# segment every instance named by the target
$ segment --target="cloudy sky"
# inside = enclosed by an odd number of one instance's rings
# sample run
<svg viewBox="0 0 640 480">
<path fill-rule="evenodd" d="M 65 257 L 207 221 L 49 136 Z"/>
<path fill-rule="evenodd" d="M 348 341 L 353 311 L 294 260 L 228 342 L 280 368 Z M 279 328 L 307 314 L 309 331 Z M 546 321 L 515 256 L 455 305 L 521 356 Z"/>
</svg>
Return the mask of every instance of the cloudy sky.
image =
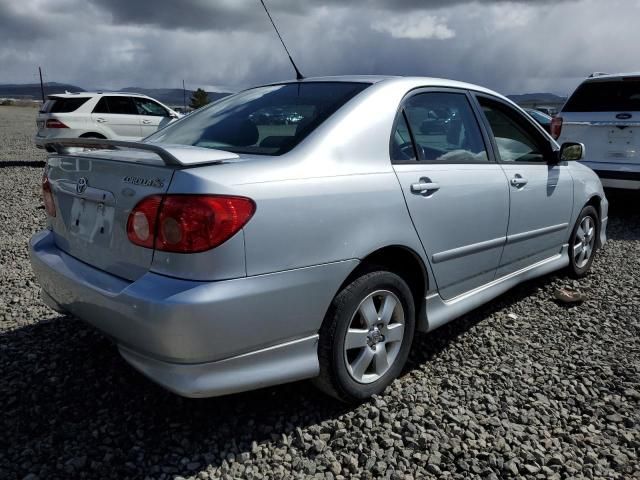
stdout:
<svg viewBox="0 0 640 480">
<path fill-rule="evenodd" d="M 511 1 L 475 0 L 265 0 L 302 72 L 307 76 L 347 74 L 382 74 L 421 75 L 451 78 L 481 84 L 508 94 L 541 91 L 568 94 L 582 78 L 594 71 L 640 71 L 640 59 L 636 47 L 640 42 L 640 0 L 525 0 Z M 120 88 L 130 86 L 157 87 L 180 87 L 183 78 L 189 88 L 208 86 L 231 90 L 292 77 L 292 71 L 258 0 L 0 0 L 0 83 L 36 83 L 38 64 L 43 67 L 46 81 L 68 82 L 82 87 Z"/>
</svg>

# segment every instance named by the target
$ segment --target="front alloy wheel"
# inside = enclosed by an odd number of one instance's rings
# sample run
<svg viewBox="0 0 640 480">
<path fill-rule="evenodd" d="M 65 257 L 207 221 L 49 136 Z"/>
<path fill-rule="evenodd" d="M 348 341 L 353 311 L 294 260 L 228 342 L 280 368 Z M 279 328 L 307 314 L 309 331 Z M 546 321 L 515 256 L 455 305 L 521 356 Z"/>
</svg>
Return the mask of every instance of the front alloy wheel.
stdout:
<svg viewBox="0 0 640 480">
<path fill-rule="evenodd" d="M 579 225 L 573 245 L 573 250 L 574 262 L 578 268 L 584 268 L 590 260 L 593 253 L 596 239 L 595 233 L 596 231 L 594 219 L 590 216 L 585 216 Z"/>
<path fill-rule="evenodd" d="M 588 205 L 583 208 L 578 217 L 569 242 L 569 272 L 572 277 L 579 278 L 585 276 L 590 268 L 595 256 L 599 231 L 598 226 L 598 216 L 597 212 L 593 206 Z"/>
</svg>

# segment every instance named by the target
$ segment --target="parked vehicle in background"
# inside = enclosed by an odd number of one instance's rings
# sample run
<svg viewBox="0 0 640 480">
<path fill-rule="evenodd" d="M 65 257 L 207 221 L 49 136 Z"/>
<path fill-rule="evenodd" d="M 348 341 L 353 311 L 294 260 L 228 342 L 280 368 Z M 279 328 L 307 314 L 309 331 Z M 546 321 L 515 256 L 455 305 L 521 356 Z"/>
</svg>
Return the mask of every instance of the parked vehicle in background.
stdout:
<svg viewBox="0 0 640 480">
<path fill-rule="evenodd" d="M 551 133 L 551 129 L 552 117 L 538 110 L 534 109 L 527 108 L 523 110 L 525 110 L 543 129 L 549 133 Z"/>
<path fill-rule="evenodd" d="M 582 144 L 559 145 L 511 101 L 482 87 L 441 79 L 362 76 L 309 79 L 251 88 L 205 107 L 138 143 L 78 139 L 53 143 L 59 154 L 50 156 L 42 183 L 48 228 L 31 238 L 30 257 L 47 305 L 83 319 L 114 338 L 123 357 L 144 374 L 174 392 L 191 397 L 214 396 L 311 377 L 326 392 L 344 401 L 359 401 L 384 390 L 402 371 L 416 330 L 429 332 L 499 295 L 522 281 L 566 267 L 572 276 L 585 276 L 606 236 L 608 203 L 597 175 L 576 161 L 582 157 Z M 65 154 L 64 146 L 107 146 L 117 149 Z M 261 112 L 296 111 L 295 124 Z"/>
<path fill-rule="evenodd" d="M 180 114 L 154 99 L 142 94 L 117 92 L 113 93 L 103 92 L 80 92 L 50 95 L 39 111 L 36 122 L 37 130 L 34 140 L 37 147 L 45 148 L 46 143 L 56 138 L 91 138 L 135 141 L 150 135 L 180 117 Z"/>
<path fill-rule="evenodd" d="M 600 177 L 605 187 L 627 189 L 640 189 L 640 72 L 627 74 L 598 74 L 587 79 L 576 89 L 552 123 L 552 135 L 560 141 L 573 141 L 585 143 L 586 155 L 583 163 L 592 168 Z"/>
<path fill-rule="evenodd" d="M 558 114 L 558 110 L 556 107 L 546 106 L 538 106 L 534 109 L 545 114 L 551 117 L 553 117 Z"/>
</svg>

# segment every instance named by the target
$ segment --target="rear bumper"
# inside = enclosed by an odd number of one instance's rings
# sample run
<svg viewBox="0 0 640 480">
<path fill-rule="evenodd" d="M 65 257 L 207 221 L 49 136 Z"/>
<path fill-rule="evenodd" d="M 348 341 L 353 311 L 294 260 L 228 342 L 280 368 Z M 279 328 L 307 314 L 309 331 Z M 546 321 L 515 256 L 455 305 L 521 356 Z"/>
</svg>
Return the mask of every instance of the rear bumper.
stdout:
<svg viewBox="0 0 640 480">
<path fill-rule="evenodd" d="M 590 162 L 582 162 L 592 169 L 599 177 L 602 183 L 605 188 L 610 188 L 629 189 L 633 190 L 640 189 L 640 164 L 628 163 L 591 162 Z"/>
<path fill-rule="evenodd" d="M 114 338 L 124 358 L 149 377 L 169 389 L 184 396 L 213 396 L 311 377 L 318 374 L 317 334 L 327 309 L 339 285 L 357 264 L 357 260 L 338 262 L 271 274 L 214 282 L 196 282 L 147 273 L 134 282 L 121 279 L 79 261 L 58 249 L 49 230 L 35 234 L 30 243 L 31 264 L 43 290 L 43 299 L 56 310 L 67 312 L 87 322 Z"/>
<path fill-rule="evenodd" d="M 636 172 L 632 171 L 617 171 L 595 170 L 596 174 L 600 177 L 602 183 L 605 188 L 612 188 L 636 190 L 640 189 L 640 171 Z"/>
</svg>

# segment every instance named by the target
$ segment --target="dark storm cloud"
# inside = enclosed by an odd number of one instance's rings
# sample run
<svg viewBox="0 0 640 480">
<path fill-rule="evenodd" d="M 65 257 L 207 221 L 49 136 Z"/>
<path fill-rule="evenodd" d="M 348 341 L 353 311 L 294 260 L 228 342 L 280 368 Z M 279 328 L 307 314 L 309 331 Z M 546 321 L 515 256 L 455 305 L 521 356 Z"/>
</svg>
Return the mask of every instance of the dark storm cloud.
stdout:
<svg viewBox="0 0 640 480">
<path fill-rule="evenodd" d="M 46 38 L 54 33 L 55 29 L 50 27 L 44 18 L 34 15 L 29 11 L 19 7 L 16 3 L 0 2 L 0 30 L 2 37 L 2 43 L 13 43 L 36 38 Z"/>
<path fill-rule="evenodd" d="M 271 25 L 265 24 L 265 14 L 258 0 L 227 0 L 223 1 L 189 0 L 178 1 L 174 0 L 90 0 L 88 1 L 111 15 L 114 23 L 142 25 L 153 25 L 165 28 L 182 28 L 188 30 L 207 30 L 214 29 L 227 31 L 231 30 L 252 29 L 266 30 Z M 301 14 L 305 9 L 304 3 L 294 2 L 279 1 L 266 2 L 273 11 L 283 11 L 289 14 Z"/>
<path fill-rule="evenodd" d="M 254 29 L 264 30 L 269 28 L 269 24 L 265 23 L 264 13 L 258 0 L 225 0 L 221 1 L 199 0 L 87 0 L 92 4 L 97 6 L 110 14 L 114 23 L 153 25 L 165 28 L 181 28 L 189 30 L 207 30 L 211 29 L 226 30 Z M 396 12 L 434 9 L 472 3 L 490 4 L 503 3 L 519 3 L 542 4 L 550 2 L 567 1 L 572 0 L 349 0 L 332 0 L 321 2 L 310 0 L 291 1 L 281 0 L 265 0 L 267 7 L 274 13 L 282 13 L 290 15 L 305 15 L 324 5 L 330 5 L 336 8 L 352 8 L 383 9 Z"/>
<path fill-rule="evenodd" d="M 265 0 L 304 75 L 368 74 L 425 75 L 466 80 L 505 92 L 546 91 L 566 93 L 592 71 L 639 70 L 634 47 L 640 40 L 640 33 L 635 24 L 640 12 L 640 0 L 569 0 L 539 1 L 453 0 L 449 1 L 385 0 L 321 1 Z M 292 77 L 292 70 L 258 0 L 55 0 L 0 0 L 0 83 L 32 82 L 38 65 L 43 65 L 46 80 L 74 83 L 84 87 L 122 88 L 127 86 L 178 87 L 184 78 L 189 87 L 221 85 L 233 89 Z M 613 31 L 616 35 L 615 56 L 610 52 Z"/>
</svg>

